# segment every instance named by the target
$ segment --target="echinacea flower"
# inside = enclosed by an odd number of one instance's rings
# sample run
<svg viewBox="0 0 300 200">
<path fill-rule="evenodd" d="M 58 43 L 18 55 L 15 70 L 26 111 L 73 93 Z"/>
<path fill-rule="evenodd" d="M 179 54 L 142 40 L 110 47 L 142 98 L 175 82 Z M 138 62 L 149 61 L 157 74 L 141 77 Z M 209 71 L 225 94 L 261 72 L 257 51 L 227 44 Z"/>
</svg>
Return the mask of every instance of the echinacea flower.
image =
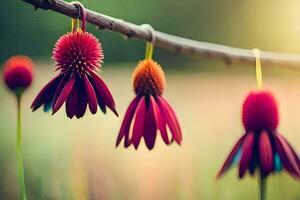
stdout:
<svg viewBox="0 0 300 200">
<path fill-rule="evenodd" d="M 48 83 L 39 93 L 32 104 L 31 108 L 34 111 L 43 105 L 45 111 L 52 108 L 53 114 L 57 112 L 65 102 L 67 116 L 71 119 L 74 115 L 78 118 L 83 116 L 88 105 L 92 114 L 96 114 L 98 105 L 104 114 L 106 111 L 106 107 L 112 110 L 118 116 L 115 106 L 115 103 L 109 90 L 105 83 L 95 71 L 99 70 L 104 57 L 102 49 L 98 39 L 90 33 L 78 29 L 77 31 L 68 33 L 62 36 L 55 45 L 53 52 L 53 58 L 56 63 L 59 74 Z"/>
<path fill-rule="evenodd" d="M 15 92 L 21 92 L 25 89 L 29 87 L 32 82 L 33 76 L 33 65 L 32 61 L 29 57 L 20 55 L 15 55 L 17 56 L 13 56 L 6 61 L 4 65 L 3 76 L 4 81 L 10 90 L 14 91 Z"/>
<path fill-rule="evenodd" d="M 257 168 L 260 172 L 262 177 L 266 177 L 271 173 L 281 172 L 284 169 L 291 175 L 296 178 L 300 178 L 300 162 L 298 157 L 291 145 L 288 142 L 277 130 L 279 119 L 277 104 L 272 94 L 268 91 L 264 90 L 254 91 L 249 94 L 244 102 L 242 110 L 242 121 L 245 129 L 245 133 L 238 141 L 232 150 L 221 169 L 218 175 L 220 178 L 232 165 L 239 165 L 239 177 L 242 178 L 248 170 L 253 176 Z"/>
<path fill-rule="evenodd" d="M 151 59 L 146 59 L 139 62 L 133 73 L 133 85 L 136 96 L 130 104 L 127 110 L 117 138 L 116 146 L 118 146 L 124 137 L 124 146 L 129 147 L 132 143 L 136 149 L 137 149 L 142 138 L 144 138 L 147 147 L 150 151 L 154 146 L 156 138 L 156 134 L 159 129 L 163 140 L 168 145 L 174 140 L 176 143 L 181 144 L 182 138 L 181 129 L 178 120 L 174 111 L 167 101 L 163 97 L 162 95 L 165 88 L 165 78 L 164 73 L 160 65 Z M 170 139 L 168 135 L 167 126 L 170 131 L 171 137 Z M 131 131 L 131 126 L 133 126 Z"/>
</svg>

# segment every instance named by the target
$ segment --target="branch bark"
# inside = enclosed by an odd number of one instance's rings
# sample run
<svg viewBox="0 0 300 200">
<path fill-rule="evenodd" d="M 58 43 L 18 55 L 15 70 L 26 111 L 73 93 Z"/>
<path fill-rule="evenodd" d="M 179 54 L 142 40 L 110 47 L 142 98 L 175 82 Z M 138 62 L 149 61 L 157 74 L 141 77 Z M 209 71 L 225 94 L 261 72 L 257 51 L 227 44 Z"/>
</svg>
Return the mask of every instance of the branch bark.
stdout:
<svg viewBox="0 0 300 200">
<path fill-rule="evenodd" d="M 209 58 L 220 59 L 224 60 L 227 64 L 238 63 L 255 64 L 255 58 L 251 50 L 252 49 L 242 49 L 223 45 L 197 41 L 172 35 L 154 30 L 155 38 L 155 46 L 157 46 L 168 51 L 185 54 L 201 56 L 205 56 Z M 87 21 L 101 29 L 106 29 L 123 34 L 128 38 L 135 38 L 150 41 L 151 39 L 151 33 L 146 29 L 138 25 L 115 18 L 87 9 Z M 300 68 L 300 55 L 294 54 L 279 53 L 266 51 L 261 51 L 261 61 L 263 65 L 274 65 L 292 68 Z M 60 0 L 22 0 L 33 5 L 36 9 L 39 8 L 47 10 L 49 9 L 70 17 L 77 18 L 79 13 L 77 8 L 73 4 Z"/>
</svg>

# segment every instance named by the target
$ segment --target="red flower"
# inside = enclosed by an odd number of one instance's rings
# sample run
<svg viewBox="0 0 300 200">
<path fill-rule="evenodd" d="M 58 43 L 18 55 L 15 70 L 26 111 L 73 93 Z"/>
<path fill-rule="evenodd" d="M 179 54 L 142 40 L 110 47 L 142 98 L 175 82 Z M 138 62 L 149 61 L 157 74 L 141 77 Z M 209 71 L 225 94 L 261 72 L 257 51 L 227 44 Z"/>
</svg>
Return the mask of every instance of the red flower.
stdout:
<svg viewBox="0 0 300 200">
<path fill-rule="evenodd" d="M 181 143 L 182 139 L 181 129 L 175 113 L 171 106 L 169 104 L 162 96 L 163 91 L 165 88 L 165 78 L 164 73 L 159 64 L 150 59 L 147 59 L 139 62 L 133 73 L 133 85 L 136 96 L 130 104 L 127 110 L 117 139 L 116 146 L 118 146 L 123 138 L 125 138 L 124 145 L 127 149 L 132 143 L 137 150 L 140 142 L 143 136 L 147 147 L 150 151 L 154 147 L 157 129 L 160 131 L 163 141 L 168 145 L 174 140 L 179 144 Z M 167 126 L 172 134 L 172 138 L 170 141 L 167 131 Z M 130 125 L 133 124 L 132 133 L 130 133 Z M 134 124 L 132 122 L 134 117 Z"/>
<path fill-rule="evenodd" d="M 79 31 L 67 33 L 58 40 L 53 51 L 53 58 L 56 63 L 57 69 L 60 73 L 45 86 L 36 97 L 31 107 L 34 111 L 44 104 L 44 110 L 52 109 L 54 115 L 62 106 L 66 101 L 66 108 L 67 116 L 71 119 L 74 115 L 78 118 L 83 116 L 88 105 L 92 114 L 96 114 L 98 105 L 104 114 L 106 111 L 106 107 L 110 108 L 116 115 L 118 115 L 115 109 L 115 103 L 109 90 L 104 81 L 98 76 L 96 72 L 100 67 L 104 57 L 100 42 L 91 33 Z"/>
<path fill-rule="evenodd" d="M 292 147 L 287 141 L 276 129 L 278 125 L 279 119 L 277 105 L 276 101 L 273 96 L 269 91 L 254 91 L 249 94 L 244 102 L 242 112 L 242 120 L 246 132 L 238 141 L 229 155 L 219 173 L 217 177 L 221 177 L 232 165 L 239 164 L 239 177 L 242 178 L 248 170 L 252 176 L 257 168 L 261 171 L 262 176 L 265 177 L 272 173 L 279 172 L 284 169 L 296 178 L 300 178 L 300 162 L 298 157 Z"/>
<path fill-rule="evenodd" d="M 23 90 L 30 86 L 31 83 L 33 78 L 33 64 L 30 58 L 26 56 L 18 55 L 10 58 L 5 62 L 4 66 L 3 77 L 5 82 L 9 89 L 13 90 L 15 92 L 18 90 Z"/>
</svg>

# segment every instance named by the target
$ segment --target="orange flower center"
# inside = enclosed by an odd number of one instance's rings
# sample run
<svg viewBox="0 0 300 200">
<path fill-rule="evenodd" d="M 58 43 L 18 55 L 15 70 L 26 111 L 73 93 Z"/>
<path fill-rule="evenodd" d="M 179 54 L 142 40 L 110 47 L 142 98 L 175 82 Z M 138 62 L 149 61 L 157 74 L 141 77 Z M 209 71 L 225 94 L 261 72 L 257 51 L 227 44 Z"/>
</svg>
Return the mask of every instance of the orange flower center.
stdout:
<svg viewBox="0 0 300 200">
<path fill-rule="evenodd" d="M 133 84 L 134 90 L 137 95 L 142 95 L 151 94 L 156 96 L 157 95 L 162 95 L 163 92 L 165 88 L 165 78 L 164 73 L 160 65 L 156 62 L 151 59 L 146 59 L 148 60 L 143 60 L 139 62 L 137 66 L 133 72 Z"/>
</svg>

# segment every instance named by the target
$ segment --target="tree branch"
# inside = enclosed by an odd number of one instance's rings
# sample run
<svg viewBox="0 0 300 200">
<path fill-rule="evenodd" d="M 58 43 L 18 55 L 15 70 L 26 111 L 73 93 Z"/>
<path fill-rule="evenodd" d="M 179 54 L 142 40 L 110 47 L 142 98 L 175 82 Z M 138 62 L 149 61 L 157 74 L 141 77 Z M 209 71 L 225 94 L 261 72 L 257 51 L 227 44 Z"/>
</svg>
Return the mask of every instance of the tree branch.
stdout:
<svg viewBox="0 0 300 200">
<path fill-rule="evenodd" d="M 246 49 L 236 48 L 228 46 L 204 42 L 184 38 L 157 31 L 154 31 L 155 37 L 155 46 L 157 46 L 168 51 L 185 54 L 205 56 L 210 58 L 221 59 L 229 64 L 236 63 L 255 64 L 255 57 L 250 49 Z M 123 34 L 129 38 L 136 38 L 149 41 L 151 40 L 151 34 L 147 29 L 129 22 L 128 22 L 86 9 L 87 13 L 87 21 L 101 29 L 106 29 Z M 78 9 L 73 4 L 60 0 L 22 0 L 33 5 L 36 9 L 39 8 L 47 10 L 51 10 L 74 18 L 78 18 Z M 275 65 L 296 68 L 300 68 L 300 55 L 295 54 L 275 53 L 276 52 L 261 51 L 261 62 L 265 65 Z"/>
</svg>

